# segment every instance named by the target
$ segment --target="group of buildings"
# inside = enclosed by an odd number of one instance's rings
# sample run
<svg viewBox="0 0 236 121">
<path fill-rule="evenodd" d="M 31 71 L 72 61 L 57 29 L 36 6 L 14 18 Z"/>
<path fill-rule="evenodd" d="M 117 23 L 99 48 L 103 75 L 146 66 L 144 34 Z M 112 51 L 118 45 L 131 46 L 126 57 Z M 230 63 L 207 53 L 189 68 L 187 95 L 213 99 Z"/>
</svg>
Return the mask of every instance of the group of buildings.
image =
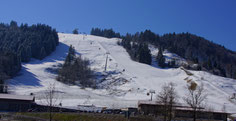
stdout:
<svg viewBox="0 0 236 121">
<path fill-rule="evenodd" d="M 31 111 L 35 109 L 41 109 L 39 110 L 35 110 L 37 113 L 37 111 L 44 112 L 42 111 L 47 111 L 48 106 L 36 105 L 34 96 L 17 95 L 5 94 L 0 94 L 0 112 L 26 112 Z M 156 117 L 163 117 L 163 105 L 154 101 L 139 101 L 138 104 L 138 108 L 128 108 L 124 111 L 126 111 L 131 114 L 146 115 L 148 115 Z M 208 111 L 202 109 L 198 111 L 197 112 L 197 119 L 205 120 L 222 121 L 227 121 L 228 114 L 224 112 Z M 174 110 L 172 115 L 174 119 L 184 120 L 188 120 L 192 118 L 193 116 L 193 112 L 192 108 L 185 106 L 178 105 L 174 105 Z M 77 110 L 63 108 L 53 107 L 56 111 L 70 112 L 74 112 Z M 111 112 L 112 110 L 105 109 L 103 108 L 105 112 L 107 111 Z M 79 109 L 76 111 L 80 111 Z"/>
<path fill-rule="evenodd" d="M 139 101 L 138 104 L 138 110 L 140 114 L 147 115 L 151 115 L 163 118 L 165 111 L 164 113 L 164 108 L 167 108 L 162 104 L 158 103 L 155 101 Z M 227 121 L 228 115 L 228 113 L 224 112 L 210 111 L 203 108 L 201 108 L 196 111 L 196 119 L 203 121 L 209 121 L 207 120 L 214 121 Z M 173 105 L 173 109 L 172 113 L 173 119 L 178 120 L 191 120 L 193 117 L 194 111 L 191 107 L 185 106 L 183 106 L 179 104 L 180 105 Z"/>
</svg>

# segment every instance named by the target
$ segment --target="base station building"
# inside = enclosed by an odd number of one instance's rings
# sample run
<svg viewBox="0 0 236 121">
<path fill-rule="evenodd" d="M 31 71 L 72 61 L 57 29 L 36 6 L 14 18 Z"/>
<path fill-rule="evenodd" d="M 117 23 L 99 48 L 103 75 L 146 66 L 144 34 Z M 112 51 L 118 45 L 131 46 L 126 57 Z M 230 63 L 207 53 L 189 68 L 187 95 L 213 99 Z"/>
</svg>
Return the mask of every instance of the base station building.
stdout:
<svg viewBox="0 0 236 121">
<path fill-rule="evenodd" d="M 25 112 L 32 108 L 33 105 L 35 105 L 35 100 L 34 96 L 19 95 L 5 94 L 0 94 L 0 112 Z"/>
</svg>

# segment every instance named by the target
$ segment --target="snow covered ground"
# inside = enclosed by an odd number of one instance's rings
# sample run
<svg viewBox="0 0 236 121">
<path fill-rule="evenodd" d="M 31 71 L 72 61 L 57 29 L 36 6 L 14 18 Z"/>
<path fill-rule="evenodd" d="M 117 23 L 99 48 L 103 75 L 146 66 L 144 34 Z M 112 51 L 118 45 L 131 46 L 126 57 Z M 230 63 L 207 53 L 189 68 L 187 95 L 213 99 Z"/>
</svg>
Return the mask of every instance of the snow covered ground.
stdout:
<svg viewBox="0 0 236 121">
<path fill-rule="evenodd" d="M 188 62 L 183 58 L 174 53 L 168 52 L 170 51 L 165 50 L 163 53 L 163 56 L 164 54 L 166 64 L 167 64 L 173 60 L 175 60 L 175 64 L 179 66 L 188 65 Z M 156 57 L 159 51 L 158 48 L 150 44 L 149 46 L 149 50 L 151 51 L 152 58 L 153 57 L 152 61 L 152 65 L 156 67 L 158 67 L 156 60 Z"/>
<path fill-rule="evenodd" d="M 188 75 L 185 71 L 180 68 L 174 69 L 161 69 L 156 66 L 152 66 L 132 61 L 125 49 L 121 46 L 117 45 L 118 38 L 109 39 L 90 35 L 78 35 L 59 33 L 60 44 L 51 55 L 42 60 L 33 60 L 28 63 L 24 63 L 21 71 L 18 76 L 8 81 L 9 85 L 9 89 L 11 93 L 23 95 L 28 95 L 32 92 L 36 97 L 36 102 L 42 103 L 42 95 L 49 84 L 55 83 L 57 89 L 61 96 L 62 105 L 68 107 L 74 107 L 85 104 L 87 105 L 104 106 L 112 108 L 125 107 L 137 107 L 137 100 L 149 100 L 151 96 L 147 96 L 147 92 L 152 89 L 158 93 L 161 89 L 162 85 L 172 82 L 176 84 L 176 89 L 179 96 L 179 101 L 184 104 L 182 97 L 186 95 L 187 90 L 186 88 L 187 80 L 191 80 L 199 84 L 203 83 L 208 95 L 206 102 L 209 107 L 219 111 L 222 109 L 223 105 L 225 105 L 227 112 L 236 113 L 236 102 L 231 99 L 232 94 L 236 92 L 236 80 L 221 77 L 210 74 L 206 72 L 198 71 L 189 71 L 194 75 Z M 92 89 L 88 88 L 82 89 L 77 86 L 66 85 L 55 80 L 56 76 L 55 73 L 48 71 L 48 68 L 53 68 L 60 64 L 62 64 L 68 51 L 70 45 L 74 46 L 77 53 L 90 60 L 91 62 L 91 68 L 95 70 L 98 75 L 107 75 L 106 81 L 98 83 L 99 89 Z M 109 51 L 107 72 L 104 72 L 106 56 Z"/>
</svg>

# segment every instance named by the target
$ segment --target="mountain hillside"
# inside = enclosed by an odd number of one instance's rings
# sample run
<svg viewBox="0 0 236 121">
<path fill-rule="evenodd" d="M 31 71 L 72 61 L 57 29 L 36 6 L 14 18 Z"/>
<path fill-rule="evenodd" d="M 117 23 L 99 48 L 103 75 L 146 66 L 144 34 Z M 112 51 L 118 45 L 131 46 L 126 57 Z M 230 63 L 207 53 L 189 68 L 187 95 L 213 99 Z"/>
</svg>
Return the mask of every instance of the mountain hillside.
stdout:
<svg viewBox="0 0 236 121">
<path fill-rule="evenodd" d="M 56 30 L 47 25 L 41 24 L 34 25 L 28 26 L 28 24 L 21 24 L 19 27 L 15 21 L 11 21 L 9 25 L 8 24 L 0 23 L 0 81 L 10 78 L 16 75 L 19 70 L 20 72 L 21 66 L 21 62 L 29 62 L 31 58 L 40 59 L 42 59 L 49 55 L 55 50 L 59 40 L 58 41 L 58 36 Z"/>
<path fill-rule="evenodd" d="M 155 33 L 150 30 L 141 31 L 134 34 L 130 34 L 128 33 L 124 36 L 120 36 L 120 34 L 115 32 L 111 29 L 105 29 L 93 28 L 91 31 L 91 35 L 93 35 L 111 38 L 111 37 L 122 38 L 122 41 L 117 43 L 125 48 L 133 60 L 137 61 L 142 63 L 151 64 L 150 48 L 149 50 L 147 45 L 152 45 L 161 50 L 159 55 L 155 55 L 159 63 L 158 65 L 163 68 L 168 67 L 172 67 L 170 68 L 183 66 L 186 68 L 193 70 L 200 70 L 209 72 L 215 75 L 232 78 L 236 79 L 236 52 L 230 50 L 221 45 L 217 44 L 202 37 L 189 33 L 169 33 L 161 35 Z M 174 58 L 172 61 L 166 62 L 163 58 L 161 53 L 166 50 L 176 54 L 181 57 L 185 59 L 187 63 L 181 64 L 183 65 L 175 64 Z"/>
<path fill-rule="evenodd" d="M 98 106 L 104 106 L 112 108 L 119 107 L 132 107 L 137 106 L 137 100 L 148 100 L 151 98 L 146 94 L 151 90 L 155 90 L 156 94 L 161 91 L 161 87 L 165 84 L 169 82 L 175 83 L 177 92 L 179 96 L 179 101 L 184 104 L 182 97 L 185 96 L 187 91 L 186 86 L 189 81 L 195 82 L 199 85 L 204 84 L 208 97 L 206 102 L 207 106 L 205 107 L 213 107 L 216 111 L 220 111 L 225 104 L 226 112 L 232 112 L 236 113 L 236 100 L 230 99 L 232 95 L 236 90 L 236 80 L 213 75 L 207 72 L 201 71 L 193 71 L 187 70 L 181 67 L 180 68 L 162 69 L 157 66 L 145 64 L 133 61 L 125 49 L 116 43 L 121 39 L 115 38 L 110 39 L 91 35 L 85 35 L 79 34 L 79 35 L 59 33 L 59 44 L 56 48 L 56 51 L 42 60 L 37 60 L 33 59 L 28 63 L 23 63 L 19 76 L 12 79 L 8 80 L 10 93 L 28 95 L 32 92 L 36 97 L 36 103 L 43 103 L 44 99 L 42 95 L 49 84 L 55 83 L 57 89 L 62 101 L 62 106 L 76 108 L 77 105 L 86 104 Z M 89 60 L 91 64 L 91 68 L 97 73 L 97 89 L 83 88 L 73 85 L 67 85 L 60 82 L 56 81 L 57 74 L 50 70 L 57 67 L 64 62 L 66 56 L 70 45 L 74 45 L 77 54 Z M 104 71 L 107 54 L 108 54 L 107 72 Z M 165 52 L 164 55 L 172 57 L 174 54 Z"/>
<path fill-rule="evenodd" d="M 143 62 L 139 60 L 141 59 L 136 59 L 139 57 L 140 45 L 151 44 L 157 47 L 162 50 L 162 51 L 167 50 L 170 52 L 174 53 L 187 60 L 189 64 L 185 65 L 181 65 L 186 68 L 194 70 L 200 70 L 209 72 L 213 74 L 236 79 L 236 63 L 235 65 L 236 57 L 236 53 L 230 50 L 229 50 L 222 46 L 208 40 L 202 37 L 189 33 L 178 33 L 180 34 L 171 33 L 165 34 L 161 36 L 150 31 L 151 30 L 146 30 L 146 31 L 134 34 L 135 35 L 127 34 L 127 35 L 123 37 L 123 39 L 120 44 L 124 47 L 134 60 L 138 60 L 139 62 Z M 166 66 L 165 63 L 162 67 L 168 66 L 172 64 L 167 64 Z"/>
</svg>

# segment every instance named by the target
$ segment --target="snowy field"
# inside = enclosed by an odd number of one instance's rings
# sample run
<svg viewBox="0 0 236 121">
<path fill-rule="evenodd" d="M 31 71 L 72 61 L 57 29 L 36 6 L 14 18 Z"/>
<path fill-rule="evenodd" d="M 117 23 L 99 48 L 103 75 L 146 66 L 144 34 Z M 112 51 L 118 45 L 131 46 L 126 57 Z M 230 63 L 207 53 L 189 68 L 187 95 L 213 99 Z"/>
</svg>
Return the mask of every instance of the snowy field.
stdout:
<svg viewBox="0 0 236 121">
<path fill-rule="evenodd" d="M 206 72 L 198 71 L 189 71 L 194 75 L 188 75 L 185 71 L 180 68 L 174 69 L 161 69 L 157 66 L 142 64 L 131 60 L 125 49 L 117 44 L 118 38 L 109 39 L 90 35 L 76 35 L 59 33 L 59 45 L 51 55 L 42 60 L 33 60 L 28 63 L 24 63 L 23 67 L 18 76 L 10 80 L 8 80 L 10 93 L 24 95 L 30 95 L 32 92 L 36 97 L 36 103 L 43 103 L 42 95 L 49 84 L 55 83 L 56 87 L 61 98 L 62 106 L 69 107 L 77 107 L 77 105 L 87 105 L 104 106 L 112 108 L 133 107 L 137 107 L 137 100 L 149 100 L 151 96 L 147 96 L 147 92 L 151 89 L 156 91 L 156 95 L 161 89 L 162 85 L 172 82 L 176 84 L 176 89 L 179 96 L 179 101 L 184 104 L 182 97 L 186 95 L 187 91 L 186 86 L 188 80 L 193 81 L 200 85 L 202 82 L 208 95 L 206 102 L 209 108 L 212 108 L 216 111 L 221 111 L 224 105 L 225 105 L 227 112 L 236 113 L 236 101 L 229 98 L 236 92 L 236 80 L 221 77 L 210 74 Z M 107 75 L 105 81 L 99 81 L 98 85 L 99 89 L 92 89 L 88 88 L 82 89 L 77 86 L 66 85 L 55 80 L 56 74 L 48 70 L 48 68 L 54 68 L 60 64 L 62 64 L 68 51 L 70 45 L 74 46 L 78 55 L 82 55 L 82 57 L 90 60 L 91 64 L 91 68 L 95 70 L 98 75 Z M 107 52 L 109 53 L 108 58 L 108 63 L 107 72 L 104 72 L 105 63 Z M 174 54 L 166 53 L 166 56 L 170 56 Z M 155 94 L 154 99 L 155 101 Z"/>
</svg>

